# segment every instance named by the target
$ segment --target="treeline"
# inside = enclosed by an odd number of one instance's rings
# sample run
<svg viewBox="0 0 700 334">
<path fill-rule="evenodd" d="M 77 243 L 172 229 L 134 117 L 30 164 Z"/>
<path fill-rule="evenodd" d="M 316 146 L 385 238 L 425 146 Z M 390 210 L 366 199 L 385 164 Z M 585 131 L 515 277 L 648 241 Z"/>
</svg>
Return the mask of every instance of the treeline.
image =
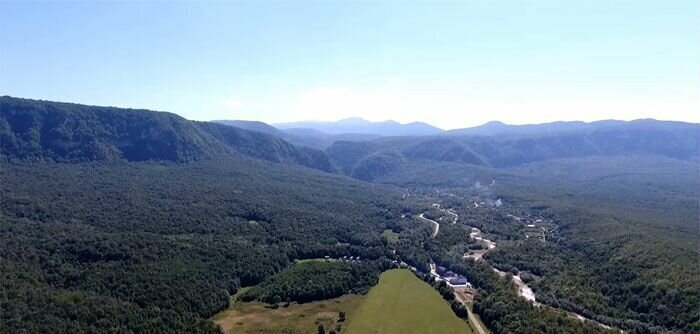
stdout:
<svg viewBox="0 0 700 334">
<path fill-rule="evenodd" d="M 440 294 L 450 305 L 451 310 L 455 313 L 456 316 L 465 320 L 468 320 L 468 312 L 464 304 L 456 298 L 454 289 L 450 286 L 443 280 L 436 280 L 432 275 L 424 274 L 418 274 L 419 278 L 423 279 L 425 282 L 429 284 L 440 293 Z"/>
<path fill-rule="evenodd" d="M 267 279 L 239 296 L 242 301 L 257 300 L 272 304 L 283 302 L 297 302 L 301 303 L 338 297 L 347 293 L 364 294 L 378 282 L 379 275 L 391 266 L 387 260 L 356 262 L 346 262 L 335 260 L 310 260 L 293 264 L 279 273 Z"/>
</svg>

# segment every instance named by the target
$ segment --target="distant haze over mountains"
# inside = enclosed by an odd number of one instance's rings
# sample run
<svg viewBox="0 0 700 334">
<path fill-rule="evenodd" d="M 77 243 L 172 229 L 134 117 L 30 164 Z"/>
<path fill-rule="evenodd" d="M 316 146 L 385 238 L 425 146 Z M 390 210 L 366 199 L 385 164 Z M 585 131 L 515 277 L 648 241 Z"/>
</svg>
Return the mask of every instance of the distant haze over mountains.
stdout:
<svg viewBox="0 0 700 334">
<path fill-rule="evenodd" d="M 479 126 L 446 131 L 446 134 L 452 135 L 487 136 L 504 135 L 539 135 L 556 134 L 574 131 L 583 131 L 587 130 L 600 129 L 627 124 L 653 124 L 651 123 L 684 124 L 681 122 L 659 121 L 651 119 L 640 119 L 631 121 L 609 120 L 603 120 L 591 122 L 573 121 L 559 121 L 547 123 L 535 124 L 511 125 L 498 121 L 492 121 Z"/>
<path fill-rule="evenodd" d="M 293 128 L 281 129 L 262 122 L 256 121 L 228 120 L 218 120 L 213 122 L 264 133 L 278 137 L 296 145 L 311 147 L 319 149 L 325 149 L 337 141 L 362 141 L 376 139 L 381 137 L 381 135 L 370 133 L 348 133 L 332 134 L 311 128 Z"/>
<path fill-rule="evenodd" d="M 494 121 L 475 127 L 445 131 L 424 123 L 400 124 L 394 121 L 370 122 L 356 117 L 335 122 L 305 122 L 278 124 L 264 127 L 259 123 L 227 121 L 223 123 L 258 131 L 262 129 L 268 133 L 279 136 L 294 144 L 308 146 L 323 150 L 340 170 L 347 175 L 369 181 L 384 180 L 421 165 L 449 163 L 501 168 L 543 160 L 589 156 L 642 155 L 661 156 L 684 160 L 696 160 L 700 151 L 700 126 L 696 124 L 648 119 L 629 121 L 605 120 L 593 122 L 563 121 L 542 124 L 510 125 Z M 355 132 L 353 136 L 342 132 Z"/>
<path fill-rule="evenodd" d="M 354 117 L 332 122 L 322 122 L 310 121 L 272 124 L 277 128 L 282 129 L 303 128 L 312 129 L 331 134 L 357 133 L 360 134 L 374 134 L 384 136 L 409 136 L 436 135 L 445 131 L 427 123 L 417 122 L 403 124 L 390 120 L 379 122 L 371 122 L 360 118 Z"/>
<path fill-rule="evenodd" d="M 682 160 L 698 160 L 700 152 L 700 124 L 651 120 L 582 122 L 558 122 L 534 125 L 508 125 L 498 122 L 491 122 L 477 127 L 446 131 L 421 123 L 400 124 L 392 121 L 374 122 L 354 118 L 333 122 L 311 122 L 271 125 L 253 121 L 236 121 L 194 122 L 169 113 L 13 98 L 5 96 L 0 99 L 0 159 L 22 160 L 27 159 L 61 161 L 112 161 L 117 160 L 140 161 L 157 160 L 185 162 L 224 156 L 242 156 L 288 165 L 297 165 L 332 173 L 341 173 L 364 180 L 385 179 L 407 170 L 432 164 L 452 164 L 502 168 L 553 159 L 593 156 L 635 155 L 658 156 Z"/>
<path fill-rule="evenodd" d="M 224 120 L 214 122 L 230 125 L 250 130 L 262 132 L 282 137 L 299 145 L 298 138 L 291 137 L 312 137 L 329 141 L 339 140 L 360 141 L 384 137 L 407 136 L 535 136 L 562 134 L 579 131 L 591 131 L 626 125 L 639 126 L 694 124 L 674 121 L 660 121 L 652 119 L 639 119 L 630 121 L 612 120 L 603 120 L 590 122 L 576 121 L 559 121 L 547 123 L 535 124 L 512 125 L 497 121 L 492 121 L 478 126 L 446 130 L 421 122 L 415 122 L 403 124 L 390 120 L 379 122 L 372 122 L 356 117 L 352 117 L 333 122 L 308 121 L 268 124 L 256 121 Z"/>
</svg>

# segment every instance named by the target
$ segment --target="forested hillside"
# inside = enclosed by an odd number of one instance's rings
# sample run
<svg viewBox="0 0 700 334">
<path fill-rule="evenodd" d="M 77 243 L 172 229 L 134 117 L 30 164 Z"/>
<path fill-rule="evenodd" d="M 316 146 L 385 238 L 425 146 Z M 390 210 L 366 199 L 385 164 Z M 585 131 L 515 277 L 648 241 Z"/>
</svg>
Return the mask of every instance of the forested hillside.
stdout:
<svg viewBox="0 0 700 334">
<path fill-rule="evenodd" d="M 596 318 L 629 319 L 627 324 L 637 322 L 645 325 L 649 332 L 662 332 L 669 329 L 684 333 L 691 333 L 700 329 L 700 255 L 697 248 L 697 241 L 700 237 L 698 226 L 700 177 L 697 163 L 689 163 L 667 158 L 638 157 L 555 161 L 545 164 L 525 166 L 518 172 L 530 174 L 502 181 L 510 186 L 497 188 L 502 195 L 512 197 L 512 202 L 529 203 L 534 212 L 557 219 L 558 233 L 554 243 L 546 247 L 516 243 L 503 247 L 489 257 L 491 261 L 527 271 L 543 278 L 532 282 L 541 300 Z M 567 171 L 570 176 L 564 177 L 553 170 Z"/>
<path fill-rule="evenodd" d="M 161 160 L 179 162 L 199 160 L 229 154 L 236 152 L 241 154 L 274 162 L 301 165 L 333 173 L 336 169 L 324 153 L 313 149 L 294 146 L 275 136 L 215 123 L 193 122 L 171 113 L 108 107 L 102 107 L 14 98 L 5 96 L 0 98 L 0 154 L 8 159 L 48 160 L 65 162 L 126 160 L 131 161 Z"/>
<path fill-rule="evenodd" d="M 282 272 L 270 277 L 260 284 L 240 295 L 240 299 L 244 301 L 257 300 L 263 301 L 271 304 L 295 302 L 307 302 L 334 298 L 350 293 L 356 294 L 365 293 L 377 283 L 380 274 L 389 267 L 389 261 L 370 261 L 310 260 L 293 264 Z"/>
<path fill-rule="evenodd" d="M 386 224 L 400 213 L 395 205 L 397 194 L 339 177 L 240 157 L 227 157 L 180 164 L 170 163 L 117 161 L 96 163 L 5 162 L 0 165 L 1 202 L 0 231 L 0 320 L 2 333 L 37 332 L 66 333 L 89 332 L 216 332 L 211 323 L 202 320 L 228 306 L 228 297 L 243 285 L 256 284 L 286 267 L 293 259 L 353 255 L 368 259 L 378 258 L 386 252 L 379 236 Z"/>
<path fill-rule="evenodd" d="M 700 155 L 700 125 L 674 122 L 641 121 L 626 123 L 616 123 L 591 130 L 567 131 L 559 133 L 524 136 L 489 137 L 481 136 L 384 138 L 360 143 L 352 142 L 336 142 L 325 151 L 347 175 L 366 180 L 372 181 L 391 176 L 404 167 L 408 163 L 458 163 L 499 168 L 517 166 L 527 163 L 552 159 L 569 158 L 592 156 L 609 156 L 639 154 L 658 155 L 683 160 L 697 160 Z M 382 156 L 382 165 L 372 162 Z M 378 166 L 376 170 L 366 170 L 373 165 Z M 360 169 L 363 173 L 356 173 L 355 169 Z M 414 166 L 407 166 L 411 171 Z"/>
</svg>

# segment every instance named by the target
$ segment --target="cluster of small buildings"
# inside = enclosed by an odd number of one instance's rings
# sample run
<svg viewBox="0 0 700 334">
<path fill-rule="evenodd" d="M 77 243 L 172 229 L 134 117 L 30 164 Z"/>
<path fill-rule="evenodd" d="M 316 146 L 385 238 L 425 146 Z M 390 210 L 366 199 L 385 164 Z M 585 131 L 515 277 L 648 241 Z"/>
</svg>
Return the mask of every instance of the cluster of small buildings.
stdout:
<svg viewBox="0 0 700 334">
<path fill-rule="evenodd" d="M 324 259 L 327 261 L 333 261 L 350 262 L 354 263 L 355 262 L 361 262 L 360 257 L 360 256 L 354 257 L 356 256 L 345 256 L 334 259 L 329 256 L 324 256 Z"/>
<path fill-rule="evenodd" d="M 467 278 L 461 275 L 455 273 L 442 266 L 436 266 L 436 272 L 440 279 L 444 280 L 452 286 L 463 286 L 471 288 L 471 284 L 468 282 Z"/>
<path fill-rule="evenodd" d="M 553 220 L 546 220 L 539 218 L 524 218 L 518 220 L 525 223 L 525 227 L 524 231 L 526 239 L 537 239 L 541 241 L 546 242 L 546 233 L 548 228 L 553 224 Z"/>
</svg>

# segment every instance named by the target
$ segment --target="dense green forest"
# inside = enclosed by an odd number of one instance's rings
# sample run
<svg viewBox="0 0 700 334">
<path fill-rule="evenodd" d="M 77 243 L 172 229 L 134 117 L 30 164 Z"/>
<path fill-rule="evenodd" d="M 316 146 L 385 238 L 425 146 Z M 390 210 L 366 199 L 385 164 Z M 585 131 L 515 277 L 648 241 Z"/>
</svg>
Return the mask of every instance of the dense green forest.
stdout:
<svg viewBox="0 0 700 334">
<path fill-rule="evenodd" d="M 216 332 L 211 324 L 203 320 L 227 306 L 229 298 L 239 287 L 256 284 L 282 270 L 295 259 L 354 255 L 369 260 L 383 257 L 386 251 L 380 234 L 400 210 L 395 205 L 400 194 L 335 176 L 292 167 L 281 169 L 271 163 L 229 158 L 180 164 L 166 163 L 3 163 L 0 167 L 1 197 L 0 246 L 0 308 L 1 331 L 6 333 L 37 332 L 61 333 L 123 331 L 171 333 L 176 332 Z"/>
<path fill-rule="evenodd" d="M 363 294 L 378 282 L 379 275 L 385 270 L 391 267 L 391 263 L 387 260 L 371 261 L 351 261 L 331 260 L 327 261 L 319 260 L 310 260 L 293 264 L 281 272 L 271 277 L 239 296 L 242 301 L 258 300 L 272 304 L 283 302 L 305 302 L 335 298 L 348 293 Z"/>
</svg>

